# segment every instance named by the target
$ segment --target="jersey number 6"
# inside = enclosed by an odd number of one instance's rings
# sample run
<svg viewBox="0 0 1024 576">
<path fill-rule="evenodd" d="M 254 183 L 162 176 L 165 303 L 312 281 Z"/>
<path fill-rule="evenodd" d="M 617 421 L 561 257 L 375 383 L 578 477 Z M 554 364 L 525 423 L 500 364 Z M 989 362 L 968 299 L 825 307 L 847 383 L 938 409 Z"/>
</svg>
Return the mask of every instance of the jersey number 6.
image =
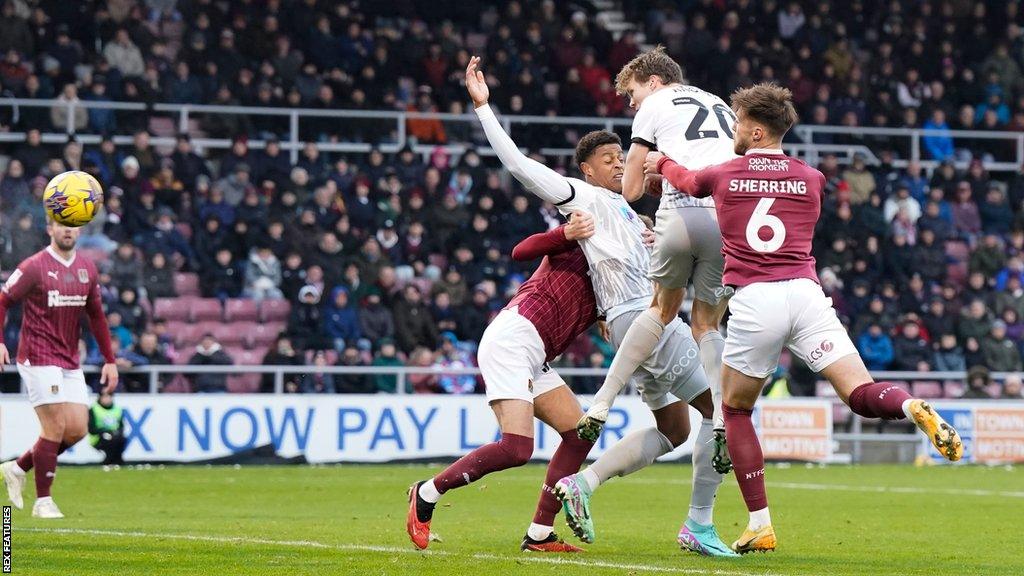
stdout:
<svg viewBox="0 0 1024 576">
<path fill-rule="evenodd" d="M 708 108 L 700 101 L 691 97 L 678 97 L 672 100 L 673 105 L 691 105 L 696 106 L 697 110 L 686 131 L 685 136 L 687 140 L 694 140 L 708 138 L 717 138 L 720 134 L 715 130 L 702 130 L 701 128 L 709 114 Z M 734 138 L 729 119 L 734 125 L 736 118 L 732 111 L 727 107 L 721 104 L 715 104 L 712 108 L 718 119 L 719 125 L 730 140 Z"/>
<path fill-rule="evenodd" d="M 761 198 L 751 216 L 746 228 L 746 239 L 751 248 L 758 252 L 765 253 L 775 252 L 782 246 L 786 237 L 786 230 L 782 220 L 768 213 L 776 198 Z M 762 227 L 770 228 L 772 235 L 769 240 L 762 240 L 759 233 Z"/>
</svg>

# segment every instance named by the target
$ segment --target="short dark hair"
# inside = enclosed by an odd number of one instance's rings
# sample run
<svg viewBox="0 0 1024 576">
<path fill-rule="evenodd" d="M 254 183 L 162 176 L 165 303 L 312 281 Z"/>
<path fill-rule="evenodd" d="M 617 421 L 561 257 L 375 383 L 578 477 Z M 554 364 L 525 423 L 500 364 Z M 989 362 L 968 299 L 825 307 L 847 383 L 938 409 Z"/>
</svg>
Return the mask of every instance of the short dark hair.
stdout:
<svg viewBox="0 0 1024 576">
<path fill-rule="evenodd" d="M 629 95 L 628 87 L 633 79 L 642 84 L 654 76 L 659 76 L 663 84 L 683 83 L 683 73 L 680 65 L 667 54 L 664 47 L 660 45 L 649 51 L 642 53 L 635 57 L 623 67 L 617 75 L 615 81 L 616 90 L 618 94 Z"/>
<path fill-rule="evenodd" d="M 766 127 L 773 137 L 781 138 L 798 121 L 798 116 L 794 106 L 792 92 L 788 89 L 773 83 L 761 83 L 751 87 L 737 90 L 731 95 L 731 102 L 735 111 L 741 112 L 750 119 Z"/>
<path fill-rule="evenodd" d="M 621 146 L 622 142 L 619 136 L 607 130 L 599 130 L 590 132 L 582 137 L 577 144 L 575 152 L 575 162 L 577 166 L 587 161 L 596 149 L 601 146 L 608 144 L 616 144 Z"/>
</svg>

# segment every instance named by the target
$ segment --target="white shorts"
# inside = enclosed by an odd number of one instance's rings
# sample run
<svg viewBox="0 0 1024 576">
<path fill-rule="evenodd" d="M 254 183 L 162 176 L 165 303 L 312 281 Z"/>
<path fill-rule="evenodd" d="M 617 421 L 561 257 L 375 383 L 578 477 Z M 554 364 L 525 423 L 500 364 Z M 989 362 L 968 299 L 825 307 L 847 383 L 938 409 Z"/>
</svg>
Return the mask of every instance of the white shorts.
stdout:
<svg viewBox="0 0 1024 576">
<path fill-rule="evenodd" d="M 643 400 L 653 412 L 679 401 L 691 402 L 710 387 L 700 361 L 699 350 L 688 325 L 677 317 L 665 327 L 662 337 L 652 354 L 638 368 L 630 379 Z M 609 322 L 610 335 L 616 350 L 620 347 L 628 328 L 644 310 L 642 309 L 623 313 Z"/>
<path fill-rule="evenodd" d="M 651 257 L 650 278 L 666 288 L 673 289 L 686 288 L 692 280 L 696 299 L 716 306 L 721 299 L 731 294 L 731 288 L 722 286 L 723 262 L 721 233 L 714 208 L 696 207 L 679 208 L 662 208 L 657 211 L 655 228 L 656 240 Z"/>
<path fill-rule="evenodd" d="M 840 358 L 858 352 L 836 314 L 831 299 L 825 296 L 820 286 L 811 279 L 796 279 L 787 281 L 754 283 L 738 289 L 729 302 L 730 316 L 722 363 L 750 377 L 763 378 L 774 372 L 783 347 L 787 347 L 800 358 L 815 372 L 819 372 Z"/>
<path fill-rule="evenodd" d="M 534 325 L 528 320 L 518 314 L 517 306 L 500 312 L 488 326 L 481 339 L 478 350 L 478 363 L 484 379 L 488 402 L 510 399 L 524 400 L 532 403 L 534 398 L 566 384 L 561 377 L 547 364 L 545 347 Z"/>
<path fill-rule="evenodd" d="M 34 407 L 47 404 L 70 403 L 84 404 L 88 407 L 91 403 L 88 390 L 82 369 L 70 370 L 55 366 L 30 366 L 18 363 L 17 368 L 28 394 L 30 404 Z"/>
</svg>

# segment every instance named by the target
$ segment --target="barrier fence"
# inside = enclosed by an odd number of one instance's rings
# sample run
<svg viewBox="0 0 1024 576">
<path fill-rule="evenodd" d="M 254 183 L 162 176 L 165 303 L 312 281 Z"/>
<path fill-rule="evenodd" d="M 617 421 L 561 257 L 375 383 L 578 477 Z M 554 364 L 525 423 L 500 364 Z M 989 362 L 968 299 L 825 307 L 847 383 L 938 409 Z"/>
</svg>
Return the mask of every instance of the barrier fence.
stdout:
<svg viewBox="0 0 1024 576">
<path fill-rule="evenodd" d="M 407 394 L 404 389 L 410 375 L 480 375 L 477 368 L 242 366 L 167 366 L 132 367 L 121 374 L 147 374 L 151 386 L 148 394 L 120 394 L 118 402 L 135 410 L 129 424 L 168 430 L 161 442 L 178 442 L 155 451 L 143 449 L 149 437 L 142 435 L 137 459 L 180 461 L 223 457 L 270 441 L 278 446 L 285 427 L 308 437 L 312 419 L 330 422 L 330 433 L 318 442 L 320 452 L 309 454 L 300 450 L 311 461 L 381 461 L 461 455 L 483 440 L 489 441 L 494 419 L 481 395 Z M 784 400 L 762 399 L 758 423 L 766 452 L 776 459 L 833 462 L 864 462 L 867 446 L 888 445 L 896 452 L 889 457 L 902 461 L 927 452 L 937 460 L 923 436 L 905 425 L 894 428 L 853 416 L 837 397 L 821 396 Z M 969 401 L 935 399 L 934 403 L 945 418 L 959 429 L 970 449 L 966 461 L 1024 462 L 1024 402 L 1003 400 Z M 274 374 L 275 392 L 271 394 L 188 394 L 160 393 L 160 381 L 169 375 L 230 374 Z M 397 394 L 284 394 L 283 386 L 285 374 L 395 375 Z M 9 448 L 8 440 L 22 437 L 37 426 L 23 394 L 0 394 L 0 451 Z M 632 389 L 615 406 L 622 411 L 622 435 L 638 425 L 648 425 L 649 412 Z M 875 379 L 906 382 L 964 381 L 964 372 L 889 372 L 873 372 Z M 564 377 L 603 377 L 607 371 L 593 368 L 557 368 Z M 427 441 L 420 426 L 436 417 L 444 421 Z M 539 428 L 540 458 L 555 448 Z M 345 437 L 363 441 L 359 450 L 344 451 Z M 193 438 L 199 448 L 187 450 L 185 438 Z M 84 462 L 96 456 L 83 448 Z M 685 447 L 672 458 L 690 454 Z M 99 370 L 92 366 L 83 368 L 92 375 Z M 295 457 L 296 453 L 285 450 L 282 457 Z M 392 448 L 376 450 L 385 443 L 395 444 Z M 996 380 L 1007 377 L 1006 373 L 994 373 Z M 585 405 L 590 397 L 580 396 Z"/>
<path fill-rule="evenodd" d="M 374 110 L 326 110 L 318 109 L 98 101 L 76 101 L 0 98 L 0 109 L 9 109 L 16 122 L 25 109 L 60 109 L 67 119 L 62 132 L 43 132 L 43 143 L 64 144 L 72 133 L 82 144 L 97 144 L 102 134 L 75 130 L 75 113 L 79 110 L 108 110 L 116 113 L 142 113 L 171 120 L 170 130 L 185 133 L 195 132 L 196 121 L 208 116 L 278 117 L 289 126 L 280 134 L 282 147 L 295 163 L 305 143 L 303 133 L 313 122 L 321 126 L 329 119 L 337 122 L 334 131 L 340 134 L 339 141 L 316 141 L 316 145 L 322 152 L 365 154 L 376 148 L 385 153 L 395 153 L 405 146 L 408 139 L 407 124 L 409 120 L 437 120 L 460 134 L 477 134 L 476 142 L 484 142 L 476 114 Z M 816 165 L 823 154 L 835 154 L 842 164 L 848 164 L 856 153 L 863 154 L 869 166 L 880 164 L 877 153 L 886 148 L 905 152 L 892 164 L 898 168 L 906 167 L 909 162 L 918 162 L 927 170 L 933 170 L 939 163 L 923 154 L 923 139 L 930 136 L 951 136 L 958 148 L 1002 148 L 984 163 L 987 170 L 999 172 L 1017 172 L 1024 164 L 1024 132 L 969 130 L 928 130 L 920 128 L 889 128 L 799 125 L 790 133 L 792 141 L 783 143 L 786 152 Z M 504 129 L 516 138 L 517 129 L 526 126 L 558 126 L 567 130 L 604 129 L 628 135 L 632 120 L 626 118 L 518 115 L 500 115 Z M 439 147 L 456 157 L 472 149 L 485 156 L 494 156 L 489 146 L 459 142 L 441 145 L 413 143 L 412 149 L 426 159 Z M 194 138 L 193 143 L 198 149 L 225 150 L 230 148 L 232 140 L 225 138 Z M 575 150 L 568 143 L 564 146 L 540 148 L 536 150 L 544 156 L 571 157 Z M 374 145 L 358 137 L 368 124 L 383 137 Z M 0 132 L 0 142 L 23 142 L 25 132 Z M 152 138 L 151 143 L 158 147 L 173 147 L 174 137 L 164 135 Z M 112 136 L 116 145 L 130 145 L 132 134 L 122 133 Z M 250 140 L 250 148 L 262 149 L 266 142 L 262 137 Z M 958 168 L 966 168 L 969 158 L 957 158 Z M 837 137 L 847 143 L 821 143 Z M 519 138 L 519 145 L 530 144 Z M 349 142 L 345 132 L 353 135 Z"/>
</svg>

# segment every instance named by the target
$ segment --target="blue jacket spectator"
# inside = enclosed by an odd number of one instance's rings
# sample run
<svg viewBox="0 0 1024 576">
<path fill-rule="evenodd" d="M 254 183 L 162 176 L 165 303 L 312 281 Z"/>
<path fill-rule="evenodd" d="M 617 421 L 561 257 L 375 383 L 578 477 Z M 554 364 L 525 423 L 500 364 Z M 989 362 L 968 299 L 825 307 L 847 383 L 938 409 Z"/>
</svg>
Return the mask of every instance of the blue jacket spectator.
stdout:
<svg viewBox="0 0 1024 576">
<path fill-rule="evenodd" d="M 891 338 L 885 334 L 877 323 L 872 323 L 866 332 L 861 335 L 858 341 L 858 348 L 869 370 L 886 370 L 894 359 L 894 350 Z"/>
<path fill-rule="evenodd" d="M 340 351 L 347 346 L 355 345 L 356 341 L 362 337 L 358 309 L 350 303 L 348 289 L 340 285 L 332 291 L 330 300 L 325 304 L 325 330 L 329 338 L 333 340 L 335 348 Z"/>
<path fill-rule="evenodd" d="M 946 120 L 944 111 L 940 108 L 936 108 L 932 113 L 931 118 L 923 124 L 923 129 L 937 131 L 940 133 L 925 134 L 922 139 L 924 146 L 931 158 L 941 161 L 951 159 L 954 154 L 954 144 L 952 136 L 950 134 L 950 128 Z"/>
</svg>

